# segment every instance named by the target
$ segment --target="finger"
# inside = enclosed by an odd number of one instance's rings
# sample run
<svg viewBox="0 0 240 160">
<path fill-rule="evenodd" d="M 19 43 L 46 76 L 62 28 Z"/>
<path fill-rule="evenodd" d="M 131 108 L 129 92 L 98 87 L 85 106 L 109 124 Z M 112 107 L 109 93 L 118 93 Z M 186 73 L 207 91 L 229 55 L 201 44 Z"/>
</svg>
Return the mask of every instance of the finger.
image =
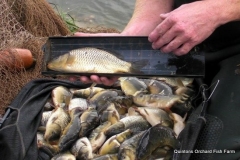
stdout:
<svg viewBox="0 0 240 160">
<path fill-rule="evenodd" d="M 98 84 L 102 84 L 102 82 L 99 77 L 100 76 L 95 75 L 91 75 L 90 78 L 93 82 Z"/>
<path fill-rule="evenodd" d="M 111 78 L 105 77 L 100 77 L 101 80 L 104 85 L 109 86 L 113 85 L 116 81 L 117 81 L 118 77 L 109 77 Z"/>
<path fill-rule="evenodd" d="M 170 42 L 166 45 L 161 48 L 161 51 L 164 53 L 169 53 L 174 51 L 181 47 L 185 42 L 186 44 L 186 40 L 183 38 L 179 38 L 177 37 L 175 38 Z"/>
<path fill-rule="evenodd" d="M 166 33 L 172 26 L 172 24 L 168 21 L 170 20 L 166 19 L 160 23 L 153 31 L 149 34 L 148 39 L 150 42 L 154 42 L 158 40 L 159 38 L 160 37 Z"/>
<path fill-rule="evenodd" d="M 78 78 L 75 76 L 72 76 L 68 77 L 71 82 L 77 81 Z"/>
<path fill-rule="evenodd" d="M 187 54 L 189 51 L 190 53 L 190 50 L 195 46 L 189 43 L 186 43 L 184 44 L 180 47 L 173 51 L 174 54 L 178 56 L 181 56 Z"/>
<path fill-rule="evenodd" d="M 161 48 L 166 45 L 174 39 L 176 35 L 175 36 L 174 31 L 173 33 L 171 29 L 167 31 L 163 36 L 159 37 L 159 39 L 152 43 L 152 47 L 153 49 L 157 49 Z"/>
<path fill-rule="evenodd" d="M 79 78 L 81 82 L 86 83 L 92 83 L 92 82 L 89 77 L 85 76 L 80 76 L 80 78 Z"/>
</svg>

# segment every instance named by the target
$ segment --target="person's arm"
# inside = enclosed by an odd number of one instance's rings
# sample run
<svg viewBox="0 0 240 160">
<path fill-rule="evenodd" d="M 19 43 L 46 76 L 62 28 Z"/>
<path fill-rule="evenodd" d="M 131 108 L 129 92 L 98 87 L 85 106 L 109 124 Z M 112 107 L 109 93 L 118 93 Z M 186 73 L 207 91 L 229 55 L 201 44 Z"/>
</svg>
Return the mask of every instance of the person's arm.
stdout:
<svg viewBox="0 0 240 160">
<path fill-rule="evenodd" d="M 219 25 L 220 25 L 233 21 L 239 21 L 240 19 L 240 0 L 220 0 L 216 1 L 212 0 L 204 0 L 207 2 L 211 5 L 212 13 L 213 15 L 218 16 L 218 20 L 217 18 Z"/>
<path fill-rule="evenodd" d="M 132 17 L 129 22 L 125 28 L 120 34 L 118 33 L 98 33 L 94 34 L 88 33 L 81 33 L 79 32 L 75 33 L 75 36 L 120 36 L 118 35 L 127 36 L 148 36 L 148 35 L 162 20 L 159 15 L 163 13 L 167 13 L 171 11 L 173 7 L 173 0 L 136 0 L 135 8 Z M 82 82 L 89 83 L 94 82 L 100 84 L 108 85 L 112 85 L 117 79 L 119 77 L 100 77 L 96 75 L 91 75 L 90 77 L 82 76 L 79 78 Z M 75 81 L 78 78 L 74 77 L 71 77 L 71 80 Z"/>
<path fill-rule="evenodd" d="M 123 35 L 134 36 L 148 36 L 151 31 L 159 24 L 161 23 L 162 19 L 160 18 L 160 14 L 166 13 L 170 12 L 173 8 L 173 0 L 136 0 L 135 7 L 132 17 L 127 25 L 122 32 Z"/>
<path fill-rule="evenodd" d="M 153 49 L 161 49 L 162 51 L 167 53 L 172 52 L 178 55 L 183 55 L 188 53 L 193 47 L 202 42 L 207 38 L 213 33 L 215 29 L 224 24 L 233 21 L 240 20 L 240 0 L 217 0 L 219 1 L 211 0 L 202 0 L 182 5 L 178 8 L 166 14 L 162 14 L 161 16 L 164 20 L 149 34 L 149 41 L 152 42 Z"/>
<path fill-rule="evenodd" d="M 118 33 L 94 33 L 96 34 L 88 33 L 81 33 L 79 32 L 75 33 L 75 36 L 117 36 L 121 35 L 126 36 L 148 36 L 148 34 L 163 20 L 160 18 L 160 14 L 166 13 L 170 12 L 173 8 L 173 0 L 136 0 L 134 11 L 132 16 L 130 20 L 126 26 L 120 34 Z"/>
</svg>

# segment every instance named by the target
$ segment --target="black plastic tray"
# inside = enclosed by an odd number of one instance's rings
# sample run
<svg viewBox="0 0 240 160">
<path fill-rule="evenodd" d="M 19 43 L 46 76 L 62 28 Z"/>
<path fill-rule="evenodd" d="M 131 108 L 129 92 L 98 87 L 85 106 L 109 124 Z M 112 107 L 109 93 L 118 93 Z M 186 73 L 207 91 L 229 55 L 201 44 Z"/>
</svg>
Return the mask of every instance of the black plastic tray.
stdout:
<svg viewBox="0 0 240 160">
<path fill-rule="evenodd" d="M 148 65 L 141 69 L 142 74 L 117 73 L 113 75 L 120 76 L 139 76 L 143 77 L 156 76 L 174 76 L 197 77 L 203 77 L 205 73 L 205 57 L 203 53 L 195 50 L 190 51 L 187 55 L 181 56 L 176 56 L 170 53 L 163 53 L 159 50 L 153 50 L 149 41 L 147 37 L 128 37 L 121 36 L 117 37 L 49 37 L 46 43 L 43 47 L 44 54 L 44 58 L 42 68 L 42 74 L 47 76 L 68 75 L 89 75 L 93 74 L 109 76 L 114 74 L 100 73 L 79 73 L 73 72 L 69 73 L 54 71 L 47 68 L 47 63 L 51 60 L 74 49 L 85 47 L 90 47 L 101 48 L 114 51 L 121 55 L 125 61 L 132 62 L 137 61 L 143 59 L 148 59 L 149 61 Z"/>
</svg>

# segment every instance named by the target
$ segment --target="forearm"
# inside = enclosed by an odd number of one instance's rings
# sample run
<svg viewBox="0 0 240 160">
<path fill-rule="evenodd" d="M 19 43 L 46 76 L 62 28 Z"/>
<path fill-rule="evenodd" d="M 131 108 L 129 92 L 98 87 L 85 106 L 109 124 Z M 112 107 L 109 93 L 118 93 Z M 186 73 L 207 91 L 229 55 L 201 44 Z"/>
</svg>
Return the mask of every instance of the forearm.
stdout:
<svg viewBox="0 0 240 160">
<path fill-rule="evenodd" d="M 134 35 L 144 36 L 148 36 L 148 35 L 162 20 L 159 15 L 162 13 L 166 13 L 170 12 L 173 8 L 173 0 L 136 0 L 135 9 L 133 13 L 133 15 L 129 22 L 125 28 L 122 32 L 123 35 L 129 35 L 136 36 Z"/>
<path fill-rule="evenodd" d="M 209 11 L 210 16 L 215 16 L 216 18 L 216 20 L 219 26 L 232 21 L 239 21 L 240 19 L 240 0 L 206 0 L 204 1 L 208 2 L 208 6 L 210 7 L 210 13 Z"/>
</svg>

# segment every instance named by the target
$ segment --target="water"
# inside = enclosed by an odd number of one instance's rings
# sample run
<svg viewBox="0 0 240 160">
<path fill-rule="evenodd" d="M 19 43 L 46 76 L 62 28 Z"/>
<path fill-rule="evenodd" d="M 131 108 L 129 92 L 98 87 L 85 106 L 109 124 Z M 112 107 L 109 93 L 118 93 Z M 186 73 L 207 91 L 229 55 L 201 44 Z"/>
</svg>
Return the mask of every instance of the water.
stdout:
<svg viewBox="0 0 240 160">
<path fill-rule="evenodd" d="M 70 0 L 66 1 L 60 0 L 48 0 L 49 4 L 50 3 L 56 4 L 58 10 L 64 13 L 71 15 L 75 20 L 76 24 L 80 27 L 84 28 L 97 26 L 101 26 L 109 28 L 114 28 L 119 30 L 119 31 L 123 30 L 126 25 L 131 17 L 134 9 L 135 0 Z M 55 7 L 54 4 L 53 7 Z"/>
</svg>

